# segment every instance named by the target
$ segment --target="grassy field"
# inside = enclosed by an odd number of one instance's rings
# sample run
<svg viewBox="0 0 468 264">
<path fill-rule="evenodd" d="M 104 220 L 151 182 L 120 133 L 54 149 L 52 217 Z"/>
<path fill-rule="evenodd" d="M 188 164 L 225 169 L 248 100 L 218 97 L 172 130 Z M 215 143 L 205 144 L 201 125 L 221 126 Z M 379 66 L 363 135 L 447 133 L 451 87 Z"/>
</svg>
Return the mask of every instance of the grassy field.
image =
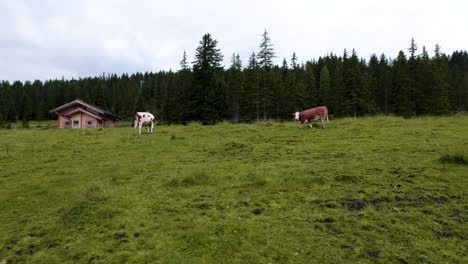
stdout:
<svg viewBox="0 0 468 264">
<path fill-rule="evenodd" d="M 225 123 L 214 126 L 157 126 L 154 134 L 133 135 L 131 128 L 66 130 L 40 128 L 0 130 L 0 263 L 467 263 L 468 175 L 468 115 L 448 117 L 430 117 L 414 119 L 383 117 L 332 120 L 326 129 L 299 128 L 294 122 L 231 125 Z"/>
</svg>

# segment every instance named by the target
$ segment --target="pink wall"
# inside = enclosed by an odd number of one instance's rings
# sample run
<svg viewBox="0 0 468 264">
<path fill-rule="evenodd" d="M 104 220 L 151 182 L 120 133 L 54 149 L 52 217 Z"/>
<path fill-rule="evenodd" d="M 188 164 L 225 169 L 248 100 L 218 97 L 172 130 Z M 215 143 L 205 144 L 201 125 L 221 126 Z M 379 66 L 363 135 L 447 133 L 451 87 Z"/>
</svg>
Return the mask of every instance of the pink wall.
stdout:
<svg viewBox="0 0 468 264">
<path fill-rule="evenodd" d="M 57 124 L 58 128 L 66 128 L 66 122 L 69 122 L 69 127 L 67 128 L 91 128 L 110 127 L 114 127 L 115 125 L 115 121 L 108 120 L 106 121 L 101 121 L 95 118 L 84 113 L 78 112 L 74 114 L 69 119 L 63 116 L 59 115 L 57 120 Z M 79 108 L 81 107 L 72 107 L 68 109 L 65 109 L 68 111 L 62 111 L 65 112 L 70 112 Z M 73 127 L 74 121 L 78 121 L 78 125 L 77 127 Z M 90 125 L 88 125 L 88 122 L 90 122 Z"/>
</svg>

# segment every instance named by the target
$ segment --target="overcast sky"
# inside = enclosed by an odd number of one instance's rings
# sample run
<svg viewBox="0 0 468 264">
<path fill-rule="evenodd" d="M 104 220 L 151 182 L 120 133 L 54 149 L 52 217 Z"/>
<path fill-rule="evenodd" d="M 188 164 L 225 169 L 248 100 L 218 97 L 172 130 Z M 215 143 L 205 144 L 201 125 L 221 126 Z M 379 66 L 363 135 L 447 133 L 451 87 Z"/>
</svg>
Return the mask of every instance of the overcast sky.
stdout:
<svg viewBox="0 0 468 264">
<path fill-rule="evenodd" d="M 276 55 L 275 63 L 280 64 L 284 57 L 289 61 L 294 51 L 302 62 L 317 58 L 331 52 L 341 55 L 344 49 L 355 49 L 360 57 L 368 58 L 372 53 L 381 54 L 394 58 L 400 49 L 406 52 L 413 36 L 420 50 L 424 44 L 431 54 L 437 42 L 442 48 L 442 52 L 449 54 L 456 50 L 468 50 L 468 1 L 462 0 L 429 1 L 393 0 L 322 0 L 318 1 L 306 0 L 233 0 L 229 1 L 213 0 L 184 1 L 178 0 L 112 0 L 107 1 L 101 0 L 0 0 L 0 80 L 45 80 L 65 77 L 66 79 L 101 75 L 103 73 L 129 73 L 165 70 L 178 70 L 184 49 L 190 62 L 194 60 L 195 50 L 204 33 L 211 33 L 225 57 L 224 65 L 229 66 L 232 53 L 239 53 L 245 66 L 251 52 L 258 52 L 262 33 L 266 28 L 272 41 Z"/>
</svg>

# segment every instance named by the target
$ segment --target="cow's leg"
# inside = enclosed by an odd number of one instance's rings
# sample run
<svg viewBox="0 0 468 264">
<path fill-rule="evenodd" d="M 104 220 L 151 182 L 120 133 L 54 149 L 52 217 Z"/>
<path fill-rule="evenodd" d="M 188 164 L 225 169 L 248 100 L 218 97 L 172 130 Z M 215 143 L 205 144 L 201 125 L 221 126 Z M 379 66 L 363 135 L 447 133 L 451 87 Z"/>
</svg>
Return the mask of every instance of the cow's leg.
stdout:
<svg viewBox="0 0 468 264">
<path fill-rule="evenodd" d="M 307 122 L 307 120 L 303 121 L 305 122 L 301 121 L 300 122 L 300 128 L 302 128 L 303 124 Z"/>
<path fill-rule="evenodd" d="M 154 122 L 152 119 L 151 124 L 151 133 L 153 133 L 154 127 Z"/>
<path fill-rule="evenodd" d="M 139 134 L 141 134 L 141 131 L 143 123 L 142 121 L 139 121 Z"/>
<path fill-rule="evenodd" d="M 311 120 L 309 123 L 309 127 L 312 128 L 313 128 L 313 122 Z"/>
<path fill-rule="evenodd" d="M 321 117 L 322 128 L 325 128 L 325 122 L 324 117 Z"/>
<path fill-rule="evenodd" d="M 138 120 L 136 118 L 134 121 L 134 133 L 136 133 L 137 128 L 138 124 Z"/>
</svg>

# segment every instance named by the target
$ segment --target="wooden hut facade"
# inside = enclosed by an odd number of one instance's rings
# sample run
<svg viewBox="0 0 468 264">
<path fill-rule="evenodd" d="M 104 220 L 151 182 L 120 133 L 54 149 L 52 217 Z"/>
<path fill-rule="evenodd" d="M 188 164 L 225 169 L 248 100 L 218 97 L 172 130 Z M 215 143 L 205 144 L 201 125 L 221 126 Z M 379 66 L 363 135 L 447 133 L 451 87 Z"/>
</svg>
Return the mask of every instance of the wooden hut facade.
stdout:
<svg viewBox="0 0 468 264">
<path fill-rule="evenodd" d="M 57 114 L 57 128 L 93 128 L 114 127 L 116 122 L 121 119 L 110 112 L 99 108 L 85 102 L 78 99 L 53 109 L 48 112 Z"/>
</svg>

